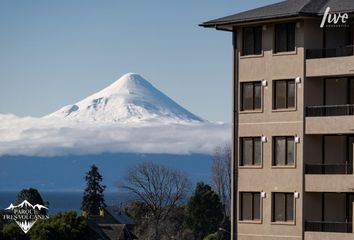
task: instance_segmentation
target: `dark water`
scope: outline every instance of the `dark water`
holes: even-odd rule
[[[80,213],[80,209],[82,197],[82,192],[41,192],[41,195],[44,201],[49,201],[49,213],[52,214],[63,211],[75,211]],[[114,205],[121,206],[127,203],[128,200],[133,198],[127,194],[119,194],[116,192],[106,192],[105,195],[105,200],[107,205]],[[6,209],[10,204],[15,202],[17,191],[0,191],[0,209]]]
[[[4,156],[0,157],[0,191],[19,190],[32,187],[38,189],[41,193],[45,191],[66,192],[74,192],[83,190],[85,186],[84,176],[92,164],[98,166],[103,178],[103,184],[107,186],[107,190],[112,191],[116,191],[117,187],[122,181],[131,168],[142,162],[152,162],[165,165],[169,167],[183,171],[191,181],[194,186],[197,181],[209,182],[211,173],[212,159],[210,155],[197,154],[183,155],[159,154],[134,154],[124,153],[110,154],[73,156],[46,157],[14,156]]]
[[[196,182],[200,181],[209,182],[212,162],[212,156],[200,154],[182,155],[160,154],[122,154],[107,154],[75,156],[47,157],[4,156],[0,157],[0,209],[7,208],[10,204],[15,202],[17,192],[25,188],[34,188],[38,189],[42,196],[43,200],[49,202],[49,210],[50,214],[54,214],[60,211],[66,211],[73,210],[79,213],[82,197],[82,191],[85,186],[84,176],[92,164],[97,164],[103,177],[103,184],[107,186],[107,191],[105,194],[106,205],[124,205],[127,201],[134,197],[121,193],[117,187],[122,181],[130,168],[135,166],[140,163],[147,161],[165,165],[183,171],[191,181],[190,190],[191,192],[195,186]]]

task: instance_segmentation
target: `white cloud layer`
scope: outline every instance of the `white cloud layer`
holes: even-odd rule
[[[48,156],[61,156],[70,154],[79,155],[106,153],[157,153],[186,154],[195,153],[210,154],[216,146],[231,141],[231,126],[227,124],[199,123],[185,125],[179,124],[157,125],[159,124],[105,124],[77,123],[65,121],[54,121],[42,118],[34,118],[30,117],[20,118],[14,115],[0,115],[0,156],[7,155]]]

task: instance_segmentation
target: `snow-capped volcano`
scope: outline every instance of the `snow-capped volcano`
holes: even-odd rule
[[[132,73],[129,73],[124,75],[112,84],[104,89],[82,100],[75,104],[66,106],[44,118],[52,118],[67,119],[79,122],[86,122],[109,123],[115,122],[124,123],[147,122],[174,123],[197,122],[203,122],[204,120],[185,109],[179,105],[163,93],[157,89],[140,75]]]
[[[230,125],[205,121],[182,107],[154,87],[147,81],[137,74],[128,73],[109,86],[75,104],[67,106],[53,113],[40,118],[26,117],[21,118],[14,115],[0,115],[0,156],[30,156],[51,157],[73,155],[84,155],[108,153],[177,154],[191,154],[196,153],[211,154],[215,147],[230,141]]]

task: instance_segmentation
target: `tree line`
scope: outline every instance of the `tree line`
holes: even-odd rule
[[[130,169],[122,184],[119,184],[118,188],[129,192],[136,196],[137,200],[127,204],[125,211],[136,221],[135,233],[140,239],[153,240],[165,240],[169,239],[190,240],[197,240],[230,239],[230,210],[231,188],[231,148],[229,144],[215,149],[213,156],[211,186],[202,182],[198,182],[193,190],[191,183],[186,174],[176,169],[150,162],[141,163]]]
[[[182,171],[163,165],[150,162],[143,162],[138,164],[130,169],[123,180],[117,186],[118,191],[127,191],[135,198],[124,205],[124,211],[135,221],[134,233],[139,239],[150,240],[165,240],[169,239],[188,240],[220,240],[229,239],[230,227],[229,213],[230,206],[231,152],[230,145],[215,148],[213,156],[211,184],[199,182],[193,187],[187,175]],[[86,239],[89,232],[85,217],[79,216],[74,212],[63,212],[50,217],[50,220],[38,220],[28,234],[24,234],[16,224],[0,222],[0,239],[9,240],[33,240],[62,239],[73,240]],[[85,177],[86,185],[82,200],[81,209],[85,214],[98,215],[100,208],[105,207],[104,194],[105,187],[102,183],[103,178],[100,174],[97,166],[93,165]],[[45,205],[45,203],[36,189],[25,189],[18,194],[16,203],[26,200]]]

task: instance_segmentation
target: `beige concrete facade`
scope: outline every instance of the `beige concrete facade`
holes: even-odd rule
[[[310,117],[306,118],[306,124],[305,128],[306,130],[306,134],[352,134],[354,129],[354,116],[333,116],[329,117]]]
[[[344,76],[349,75],[353,75],[354,71],[354,56],[346,56],[338,58],[331,59],[333,58],[312,59],[306,60],[306,76],[309,77],[321,77],[336,76],[340,75]]]
[[[305,191],[308,192],[333,192],[337,193],[338,192],[352,192],[354,187],[354,176],[353,174],[341,175],[332,175],[310,174],[306,174],[305,177]]]
[[[308,240],[332,240],[336,239],[341,240],[352,240],[353,238],[353,234],[347,233],[336,233],[312,232],[305,232],[305,239]]]
[[[262,53],[254,56],[242,56],[243,31],[244,25],[236,25],[232,28],[237,34],[237,48],[238,68],[234,71],[238,74],[239,90],[243,82],[262,81],[262,106],[260,110],[252,111],[240,111],[239,116],[239,139],[246,137],[263,137],[261,152],[262,162],[260,166],[238,166],[237,203],[237,235],[239,240],[292,240],[296,239],[315,240],[339,240],[354,239],[352,228],[352,198],[350,194],[354,191],[354,177],[352,169],[353,160],[352,153],[353,145],[346,145],[347,137],[341,143],[330,137],[323,140],[328,135],[344,135],[349,137],[354,134],[354,114],[334,116],[307,116],[307,107],[322,107],[332,102],[345,108],[349,103],[342,104],[340,97],[344,95],[339,88],[332,87],[327,79],[335,77],[348,79],[354,76],[354,56],[342,56],[327,58],[306,59],[306,50],[324,48],[323,31],[320,27],[320,19],[314,18],[290,19],[255,23],[247,26],[262,26]],[[273,139],[278,136],[292,136],[299,140],[295,144],[295,164],[291,166],[274,166],[273,162],[274,154],[274,144]],[[274,80],[296,79],[295,88],[295,107],[281,110],[274,110]],[[295,34],[295,51],[279,53],[274,53],[275,37],[274,25],[283,22],[292,22],[296,23]],[[272,217],[273,207],[273,193],[294,193],[294,221],[286,222],[274,222]],[[240,220],[240,195],[244,192],[258,192],[263,194],[260,205],[260,220],[254,221],[246,221]],[[340,173],[332,174],[325,173],[327,167]],[[350,167],[351,163],[351,171],[342,172],[344,167]],[[316,170],[321,169],[322,173],[309,173]],[[342,202],[336,202],[336,197],[340,198]],[[240,90],[237,96],[242,96]],[[328,85],[325,91],[324,84]]]

